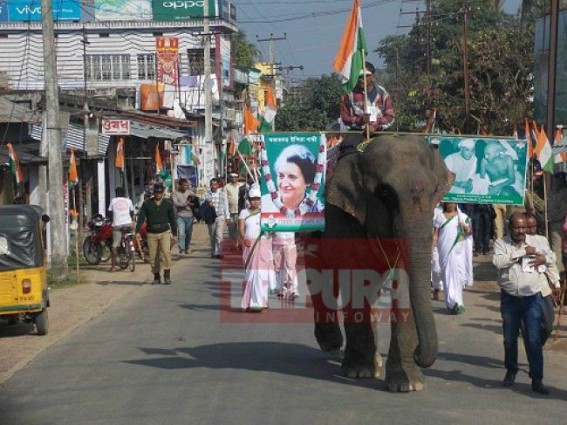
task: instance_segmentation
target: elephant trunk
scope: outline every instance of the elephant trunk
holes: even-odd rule
[[[415,361],[418,366],[424,368],[430,367],[436,359],[438,351],[438,341],[436,327],[431,305],[431,291],[430,287],[431,279],[430,271],[431,251],[431,219],[415,221],[415,215],[412,220],[404,220],[408,231],[406,235],[409,251],[409,273],[410,277],[409,294],[419,342],[414,354]]]

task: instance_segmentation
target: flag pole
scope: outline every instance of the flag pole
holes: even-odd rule
[[[545,235],[548,240],[549,240],[548,218],[547,194],[547,186],[546,182],[547,178],[546,172],[543,172],[542,178],[543,178],[544,199],[544,213],[545,231]]]
[[[365,53],[363,48],[362,50],[362,67],[364,87],[364,112],[365,118],[368,117],[368,94],[367,96],[368,90],[367,86],[366,65],[366,58]],[[369,122],[367,122],[365,126],[366,140],[370,140],[370,131]]]

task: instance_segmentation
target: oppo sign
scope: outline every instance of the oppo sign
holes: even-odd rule
[[[162,2],[163,8],[184,9],[188,9],[196,7],[203,8],[204,8],[204,0],[187,0],[183,1],[166,1]]]
[[[153,2],[153,16],[154,20],[159,21],[184,20],[190,18],[202,18],[204,15],[204,8],[205,0],[160,0]],[[218,16],[218,6],[216,0],[209,0],[209,16]]]

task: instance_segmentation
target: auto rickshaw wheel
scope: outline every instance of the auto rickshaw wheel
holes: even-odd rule
[[[83,243],[83,254],[87,263],[93,265],[97,265],[101,262],[102,250],[100,243],[94,241],[88,236]]]
[[[45,335],[48,333],[49,323],[48,312],[47,308],[42,308],[44,309],[40,313],[36,315],[34,321],[36,326],[37,334],[40,335]]]
[[[18,313],[19,314],[15,314],[7,316],[8,324],[11,325],[15,325],[19,323],[20,321],[20,314]]]

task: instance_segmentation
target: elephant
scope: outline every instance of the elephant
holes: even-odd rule
[[[437,333],[431,305],[430,270],[432,235],[432,221],[434,208],[451,187],[455,176],[449,171],[436,149],[428,145],[423,135],[405,135],[382,134],[367,142],[363,151],[353,149],[339,158],[326,188],[325,230],[317,236],[323,246],[326,241],[346,241],[337,247],[330,242],[331,248],[322,251],[316,256],[306,256],[306,267],[322,268],[340,258],[363,257],[370,251],[368,241],[385,241],[396,241],[403,249],[402,261],[407,270],[409,294],[407,321],[391,321],[391,338],[385,372],[385,383],[387,390],[395,392],[417,391],[426,387],[421,369],[430,367],[436,359],[438,347]],[[370,378],[380,376],[381,358],[377,350],[375,322],[366,319],[360,323],[344,321],[346,341],[342,369],[345,375],[352,378]],[[343,338],[338,320],[320,314],[323,308],[321,298],[310,289],[315,315],[315,336],[322,351],[330,352],[341,350]],[[370,306],[366,302],[359,312],[367,316]],[[324,285],[338,285],[336,275]]]

